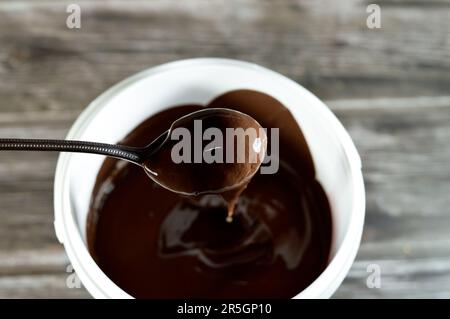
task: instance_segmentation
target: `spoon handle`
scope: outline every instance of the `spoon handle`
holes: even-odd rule
[[[134,163],[141,164],[143,160],[143,149],[118,145],[82,141],[68,140],[35,139],[11,139],[0,139],[0,151],[4,150],[21,151],[46,151],[69,152],[87,153],[104,155],[126,160]]]

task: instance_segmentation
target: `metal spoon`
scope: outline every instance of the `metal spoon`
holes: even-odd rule
[[[149,177],[160,185],[174,192],[186,195],[196,195],[204,193],[222,193],[238,188],[247,183],[259,168],[264,157],[267,143],[267,138],[264,131],[256,120],[245,114],[234,110],[222,108],[207,108],[186,115],[173,122],[169,129],[145,147],[138,147],[70,140],[32,139],[0,139],[0,151],[6,150],[19,151],[46,151],[69,152],[99,154],[124,160],[143,167]],[[176,128],[186,128],[190,131],[194,130],[195,121],[202,121],[205,129],[215,127],[224,131],[228,128],[256,129],[257,133],[246,145],[245,151],[249,158],[256,158],[256,162],[233,163],[174,163],[171,159],[171,150],[176,142],[169,138]],[[221,145],[222,151],[226,152],[224,145]]]

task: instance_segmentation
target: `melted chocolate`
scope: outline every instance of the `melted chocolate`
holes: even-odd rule
[[[280,127],[280,167],[277,173],[272,175],[256,174],[239,197],[235,209],[235,216],[232,223],[226,223],[227,205],[222,196],[210,194],[193,197],[182,197],[163,188],[148,178],[139,167],[112,159],[106,159],[101,169],[94,189],[87,227],[89,250],[101,269],[119,286],[134,297],[141,298],[289,298],[294,296],[314,281],[327,266],[330,251],[332,232],[330,207],[324,191],[316,180],[313,162],[305,140],[297,123],[287,109],[276,100],[265,94],[247,90],[239,90],[224,94],[210,103],[207,107],[222,107],[235,109],[250,115],[266,128]],[[150,140],[155,138],[178,118],[201,108],[195,105],[186,105],[172,108],[152,116],[132,131],[122,144],[137,146],[144,146]],[[199,176],[195,178],[212,178],[212,176]],[[270,152],[270,133],[268,147]]]
[[[194,196],[206,194],[221,194],[228,204],[228,212],[227,221],[231,222],[238,197],[258,170],[266,152],[267,138],[265,131],[254,119],[243,113],[228,109],[218,108],[202,108],[201,112],[194,112],[177,120],[170,128],[170,135],[154,153],[149,155],[143,165],[147,174],[160,185],[172,191],[183,195]],[[206,137],[202,135],[209,131]],[[162,136],[169,136],[165,132]]]

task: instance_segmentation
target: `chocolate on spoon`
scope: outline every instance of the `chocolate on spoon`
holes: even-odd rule
[[[189,196],[211,193],[221,194],[228,203],[228,221],[230,221],[238,197],[252,177],[258,170],[264,158],[267,145],[267,137],[265,132],[256,120],[249,116],[238,111],[222,108],[209,108],[191,113],[173,122],[169,129],[145,147],[136,147],[80,141],[64,140],[18,139],[0,139],[0,150],[29,151],[51,151],[89,153],[109,156],[125,160],[143,167],[148,176],[158,184],[173,192]]]
[[[228,212],[227,221],[231,223],[235,205],[238,198],[260,166],[266,153],[267,141],[266,133],[256,120],[246,114],[233,110],[221,108],[211,108],[189,114],[175,121],[167,132],[162,135],[161,139],[165,139],[157,151],[148,156],[143,165],[148,175],[156,182],[162,186],[174,192],[186,195],[221,194],[228,204]],[[172,134],[172,138],[167,137]]]

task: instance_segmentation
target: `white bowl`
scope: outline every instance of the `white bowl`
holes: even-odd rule
[[[201,58],[174,62],[151,68],[135,75],[112,87],[92,102],[76,121],[66,138],[111,143],[117,143],[146,118],[168,107],[179,104],[206,104],[213,98],[228,91],[238,89],[251,89],[267,93],[277,99],[289,109],[299,124],[308,143],[315,164],[318,180],[324,188],[331,204],[333,223],[333,241],[329,265],[315,281],[298,294],[295,298],[329,298],[342,282],[355,258],[362,234],[365,210],[365,196],[360,157],[347,132],[328,108],[314,95],[295,82],[277,73],[254,64],[229,59]],[[62,153],[59,159],[56,171],[54,191],[55,229],[59,241],[63,244],[76,273],[88,291],[96,298],[132,298],[104,274],[90,255],[87,248],[85,226],[91,195],[98,171],[104,160],[102,156]]]

